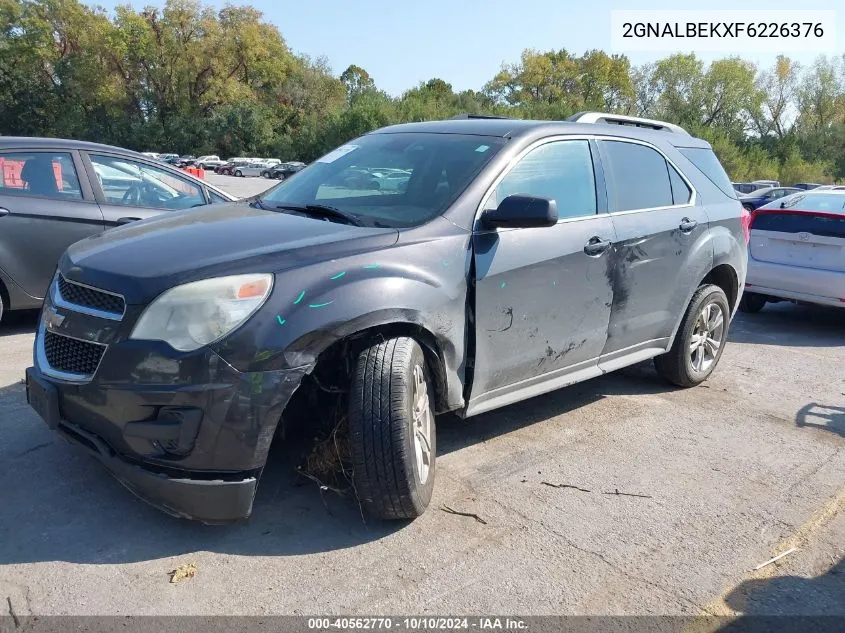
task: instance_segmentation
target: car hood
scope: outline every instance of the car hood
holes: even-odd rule
[[[204,278],[250,272],[277,272],[325,260],[386,248],[397,242],[397,229],[359,227],[258,208],[244,203],[204,207],[162,215],[116,228],[78,242],[67,249],[58,268],[67,279],[123,294],[128,304],[144,304],[173,286]]]

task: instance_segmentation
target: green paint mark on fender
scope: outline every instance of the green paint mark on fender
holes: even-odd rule
[[[501,282],[500,288],[503,289],[506,287],[506,282],[502,281],[504,282]]]
[[[330,277],[330,280],[335,280],[340,278],[344,276],[346,273],[347,272],[343,271],[334,276]]]
[[[285,318],[284,320],[280,315],[277,315],[276,318],[280,326],[285,324],[286,322]]]
[[[300,303],[304,297],[305,293],[304,289],[299,295],[295,301],[293,302],[295,306],[296,305]]]
[[[308,308],[319,308],[324,307],[334,302],[332,301],[328,301],[328,302],[316,304],[309,304]]]
[[[364,269],[375,269],[380,268],[380,265],[378,264],[371,264],[373,265],[368,265],[364,266]]]

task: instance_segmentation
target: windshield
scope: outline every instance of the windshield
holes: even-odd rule
[[[338,148],[298,172],[297,177],[284,181],[260,200],[266,207],[316,205],[331,206],[358,219],[362,225],[398,228],[418,226],[443,213],[504,144],[504,139],[483,136],[425,133],[368,134]]]

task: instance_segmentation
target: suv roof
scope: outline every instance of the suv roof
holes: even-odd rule
[[[668,124],[672,128],[657,129],[636,126],[638,121],[647,121],[651,123],[663,123],[644,119],[611,115],[605,116],[621,123],[607,123],[599,117],[595,122],[577,121],[555,121],[491,118],[467,118],[398,124],[385,127],[370,133],[377,134],[404,133],[418,132],[425,133],[462,134],[511,138],[534,136],[565,135],[580,134],[613,136],[643,140],[654,143],[667,142],[677,147],[693,147],[710,148],[710,143],[689,135],[681,128]],[[630,125],[620,122],[630,121]]]

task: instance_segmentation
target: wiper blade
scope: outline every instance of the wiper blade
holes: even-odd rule
[[[290,210],[313,216],[339,220],[352,225],[359,226],[363,226],[363,222],[356,216],[337,208],[331,206],[319,204],[307,204],[303,205],[287,204],[273,205],[273,209],[284,210]]]

